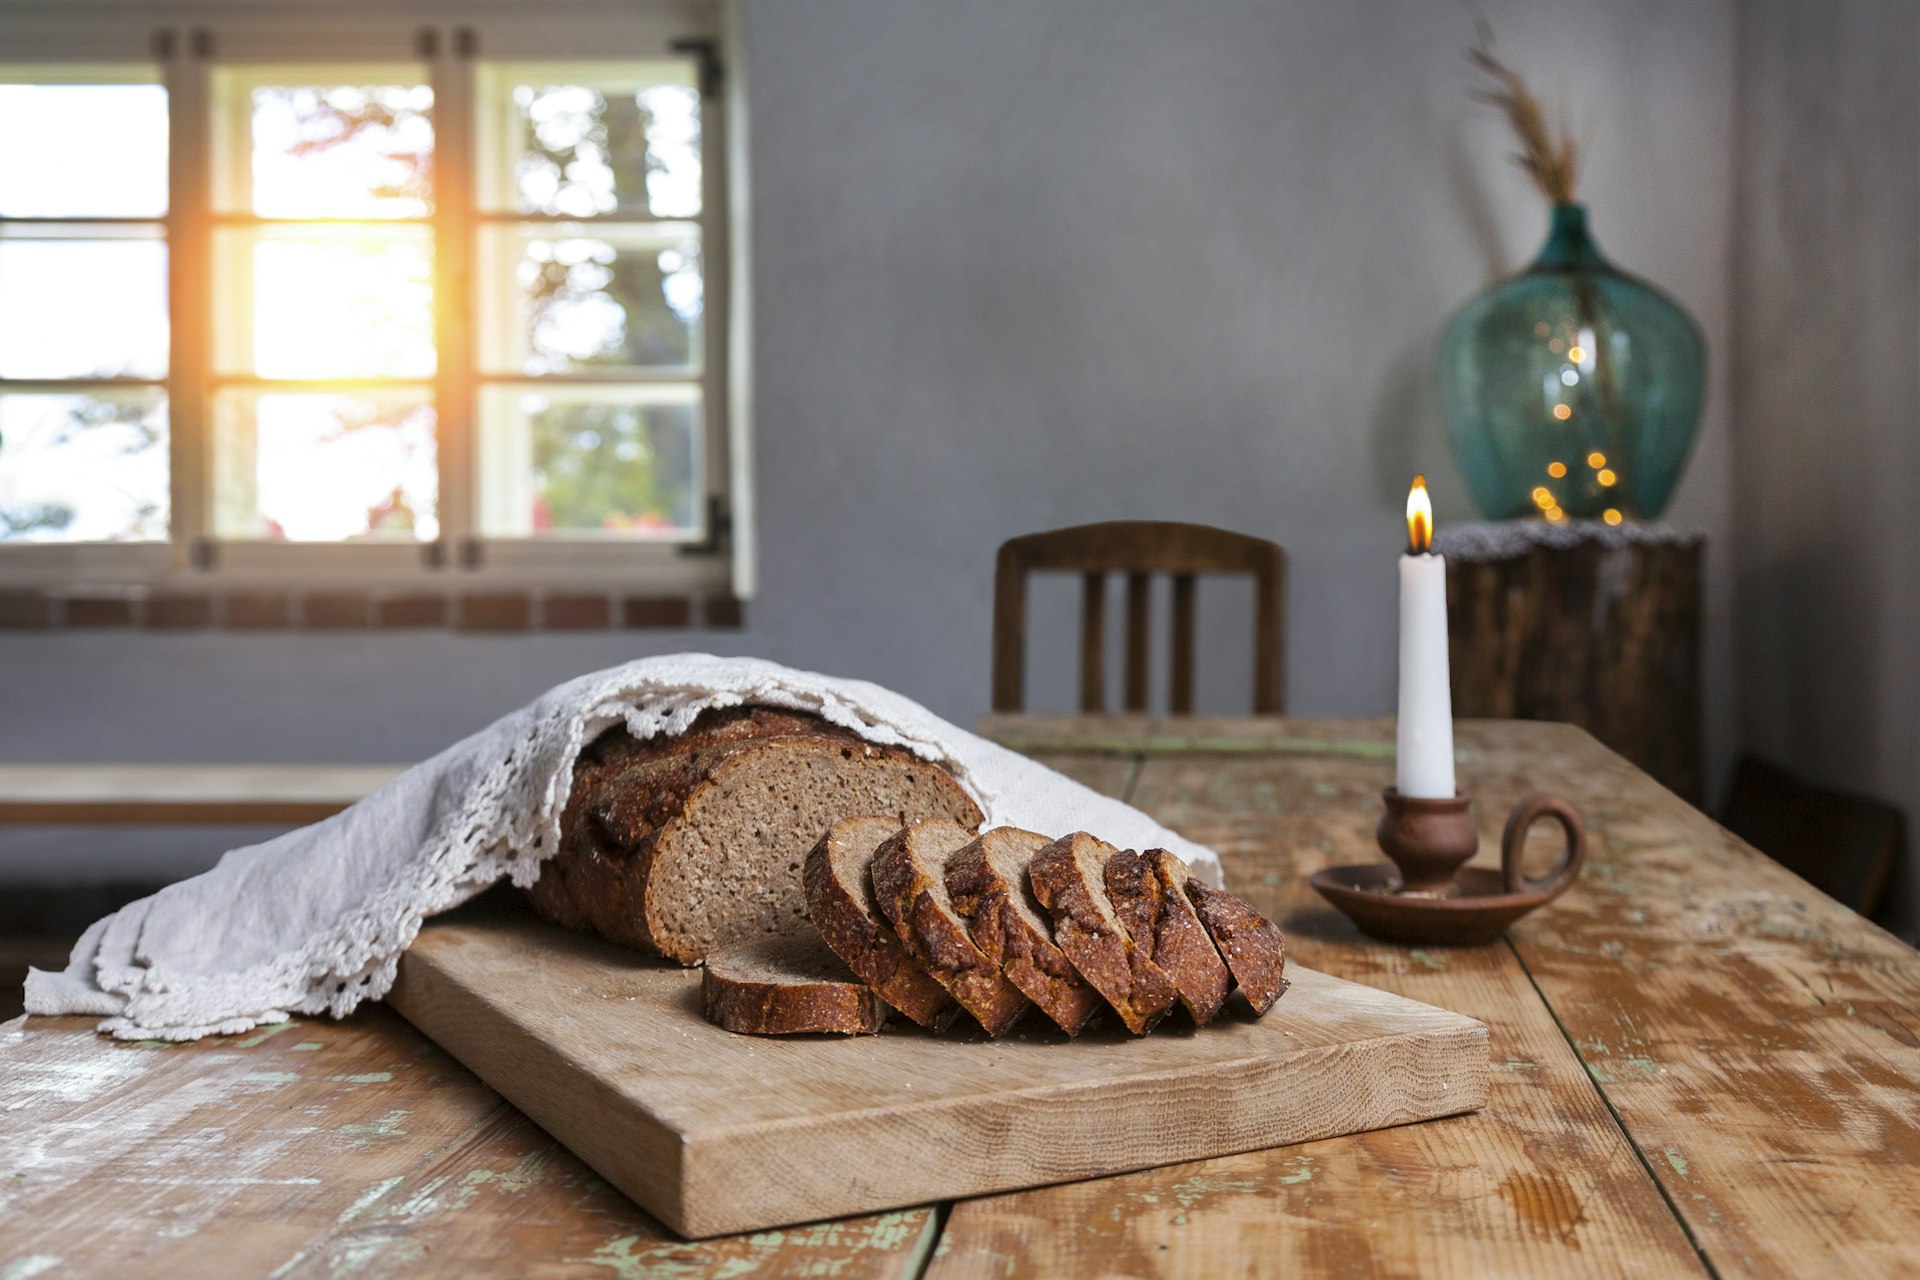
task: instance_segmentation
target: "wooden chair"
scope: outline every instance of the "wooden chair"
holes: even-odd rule
[[[1834,899],[1871,918],[1881,906],[1904,844],[1904,821],[1898,808],[1877,799],[1814,787],[1782,768],[1752,756],[1741,757],[1720,818],[1724,826]]]
[[[1169,573],[1173,582],[1170,701],[1172,714],[1192,714],[1195,664],[1195,586],[1198,573],[1251,573],[1256,585],[1253,690],[1253,713],[1267,715],[1284,714],[1284,646],[1285,550],[1269,541],[1200,524],[1119,520],[1015,537],[999,548],[996,569],[993,641],[993,709],[998,713],[1023,709],[1026,579],[1034,571],[1078,572],[1083,576],[1081,623],[1080,710],[1104,713],[1104,629],[1107,574],[1127,574],[1124,699],[1127,712],[1147,711],[1150,574]]]

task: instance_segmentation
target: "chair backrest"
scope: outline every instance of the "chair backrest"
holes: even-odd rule
[[[1904,823],[1900,810],[1882,800],[1814,787],[1782,768],[1752,756],[1741,757],[1720,818],[1724,826],[1819,889],[1863,915],[1873,916],[1880,907],[1904,846]]]
[[[1192,714],[1195,659],[1195,586],[1198,573],[1247,573],[1255,579],[1253,713],[1284,714],[1284,639],[1285,551],[1271,541],[1202,525],[1151,521],[1113,521],[1012,538],[1000,547],[996,566],[993,656],[993,710],[1020,711],[1024,703],[1026,576],[1035,571],[1075,572],[1082,575],[1080,710],[1091,713],[1104,712],[1104,629],[1107,574],[1127,574],[1124,700],[1127,711],[1147,711],[1148,689],[1150,575],[1172,574],[1172,625],[1169,703],[1173,714]]]

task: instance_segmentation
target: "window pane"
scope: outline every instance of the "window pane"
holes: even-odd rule
[[[698,390],[692,387],[519,387],[491,388],[484,399],[481,441],[481,525],[490,535],[593,534],[665,539],[699,537],[699,510],[703,489]]]
[[[483,189],[492,209],[582,217],[625,213],[674,218],[697,216],[701,208],[701,110],[690,64],[665,62],[593,67],[495,67],[482,79],[483,108],[499,125],[499,137],[489,149]]]
[[[425,392],[357,396],[226,390],[216,396],[215,530],[220,536],[294,541],[431,540],[437,536],[436,417]]]
[[[166,90],[154,84],[0,85],[0,217],[161,217],[168,207],[168,126]]]
[[[273,378],[428,377],[435,369],[431,244],[425,235],[341,231],[309,234],[227,230],[215,242],[223,305],[214,314],[218,370]]]
[[[42,379],[124,376],[165,378],[168,361],[167,272],[166,245],[156,240],[0,240],[0,377]]]
[[[235,69],[218,75],[216,92],[231,132],[245,119],[246,139],[238,146],[229,145],[227,182],[220,207],[279,218],[411,218],[430,214],[434,141],[431,86],[419,83],[338,82],[320,83],[279,80],[255,70]],[[248,167],[243,177],[230,167],[241,162]]]
[[[493,307],[482,357],[484,367],[495,373],[555,374],[595,368],[697,369],[699,362],[703,286],[700,242],[695,228],[673,225],[650,228],[592,228],[592,234],[581,234],[578,225],[489,231],[485,241],[487,267],[504,278],[482,278],[482,294]]]
[[[164,396],[156,389],[112,394],[0,394],[0,541],[92,541],[159,540],[167,537],[169,513],[168,423]]]

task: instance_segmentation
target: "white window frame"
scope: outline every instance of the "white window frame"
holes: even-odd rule
[[[525,586],[754,594],[746,316],[744,136],[740,58],[730,56],[737,20],[731,0],[547,0],[543,3],[340,0],[325,6],[258,6],[248,3],[97,3],[93,0],[0,0],[0,27],[9,33],[3,63],[41,73],[155,69],[168,90],[171,156],[167,234],[170,283],[171,530],[168,542],[0,544],[0,586],[79,586],[484,589]],[[420,65],[435,90],[434,245],[438,371],[431,379],[438,424],[440,538],[436,542],[294,543],[211,538],[212,385],[254,381],[214,375],[211,344],[215,227],[279,222],[213,211],[213,73],[218,67],[344,64]],[[704,291],[701,384],[706,502],[700,505],[701,545],[587,534],[488,539],[478,528],[478,399],[486,385],[472,320],[483,225],[573,221],[483,212],[475,184],[479,67],[493,63],[597,63],[691,59],[702,84],[702,212],[696,220],[609,214],[605,222],[697,222],[701,230]],[[710,510],[724,512],[728,531],[707,528]],[[584,376],[560,387],[606,381]],[[0,383],[2,391],[45,385]]]

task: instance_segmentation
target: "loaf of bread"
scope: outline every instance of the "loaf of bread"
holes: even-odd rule
[[[1100,993],[1134,1035],[1145,1034],[1168,1012],[1179,996],[1172,978],[1154,962],[1147,950],[1137,945],[1119,917],[1105,887],[1105,865],[1119,851],[1087,833],[1079,831],[1047,845],[1033,859],[1028,873],[1032,891],[1052,916],[1056,943],[1082,976]]]
[[[708,711],[683,735],[640,741],[618,729],[600,737],[578,760],[562,820],[560,850],[544,864],[530,895],[537,911],[560,924],[693,965],[729,942],[806,931],[800,869],[808,851],[834,822],[853,815],[883,815],[897,823],[938,815],[971,830],[981,822],[981,811],[945,770],[899,749],[878,746],[812,715],[756,707]]]
[[[1143,853],[1126,849],[1109,858],[1104,869],[1105,886],[1116,913],[1134,941],[1173,982],[1182,1003],[1198,1026],[1204,1026],[1217,1015],[1229,992],[1231,975],[1183,889],[1190,874],[1184,864],[1164,849]]]
[[[966,921],[972,939],[988,962],[998,967],[1007,980],[1072,1038],[1103,1005],[1100,997],[1054,942],[1053,930],[1029,885],[1029,867],[1036,853],[1050,843],[1047,836],[1005,826],[985,832],[948,858],[944,874],[952,908]]]
[[[922,1027],[943,1026],[958,1011],[946,989],[910,957],[890,922],[882,913],[871,883],[870,868],[877,850],[903,825],[892,817],[860,816],[837,821],[806,856],[802,876],[809,917],[825,942],[853,972],[891,1006]]]
[[[825,1033],[849,1035],[877,1033],[885,1021],[885,1006],[870,988],[857,980],[817,936],[800,935],[759,939],[711,952],[702,976],[702,1005],[706,1019],[732,1032],[766,1035]]]
[[[973,941],[966,923],[955,910],[946,888],[945,869],[947,858],[972,840],[972,832],[948,819],[928,818],[906,825],[878,848],[869,870],[876,899],[912,960],[946,989],[992,1037],[1004,1033],[1027,1007],[1027,1000]]]

